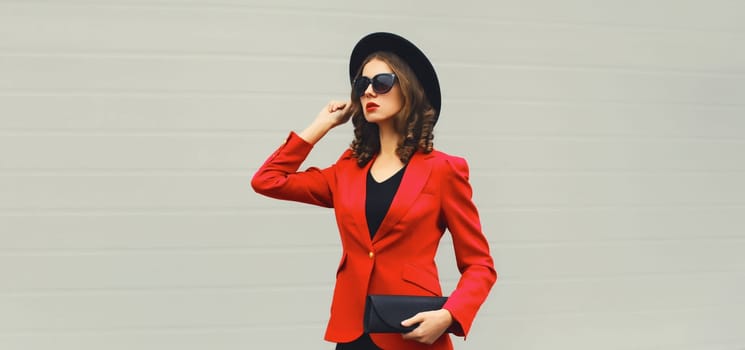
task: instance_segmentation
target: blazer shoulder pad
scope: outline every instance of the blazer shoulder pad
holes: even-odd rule
[[[462,157],[448,154],[437,150],[433,150],[430,154],[433,158],[437,160],[437,164],[441,165],[444,171],[451,171],[461,176],[468,178],[469,171],[469,167],[466,159]]]
[[[344,166],[344,167],[353,165],[357,167],[357,160],[355,156],[354,158],[353,152],[350,147],[341,154],[336,163],[337,166]]]

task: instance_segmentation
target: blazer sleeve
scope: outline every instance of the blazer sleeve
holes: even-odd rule
[[[266,196],[278,199],[296,201],[326,207],[333,207],[332,185],[334,181],[334,171],[333,166],[322,170],[314,167],[298,172],[299,168],[314,146],[292,131],[285,142],[274,152],[270,156],[257,171],[251,181],[251,186],[256,192]]]
[[[472,189],[469,182],[469,169],[465,159],[456,157],[449,157],[447,161],[449,165],[448,174],[443,177],[442,210],[445,223],[452,237],[457,266],[461,274],[460,280],[443,308],[450,311],[455,321],[453,331],[456,335],[463,336],[467,335],[478,310],[488,295],[497,278],[488,242],[482,231],[478,211],[472,200]]]

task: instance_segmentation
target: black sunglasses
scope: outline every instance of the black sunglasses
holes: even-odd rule
[[[396,75],[393,73],[381,73],[374,76],[372,79],[364,76],[361,76],[357,78],[352,82],[353,90],[356,96],[360,97],[364,95],[367,88],[371,83],[374,92],[380,94],[386,93],[392,89],[396,81]]]

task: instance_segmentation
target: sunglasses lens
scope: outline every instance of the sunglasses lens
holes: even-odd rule
[[[379,74],[374,77],[372,82],[374,91],[381,94],[390,91],[394,85],[395,81],[395,75],[391,74]]]
[[[371,83],[374,92],[380,94],[384,94],[391,90],[395,83],[396,78],[394,73],[382,73],[377,75],[371,79],[367,77],[363,76],[355,79],[352,84],[356,96],[361,96],[365,94],[367,88]]]
[[[354,80],[353,84],[353,88],[357,96],[362,96],[370,83],[370,79],[366,77],[363,76],[358,78]]]

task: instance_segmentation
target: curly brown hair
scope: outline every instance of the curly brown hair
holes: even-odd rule
[[[394,117],[396,129],[403,139],[399,144],[396,151],[398,157],[403,163],[407,163],[413,154],[418,151],[429,154],[433,149],[433,130],[438,112],[430,104],[420,83],[412,70],[406,62],[396,55],[389,52],[379,51],[370,55],[364,60],[355,76],[360,77],[364,66],[373,59],[377,59],[386,63],[395,73],[403,96],[404,106]],[[352,91],[351,96],[352,106],[350,111],[354,130],[354,139],[350,146],[357,161],[358,166],[363,167],[380,151],[380,138],[377,124],[368,122],[364,116],[359,96]]]

